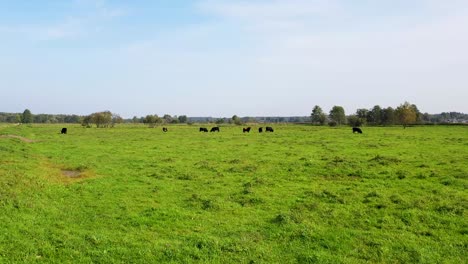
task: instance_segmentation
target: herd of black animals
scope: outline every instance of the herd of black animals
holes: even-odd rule
[[[357,133],[362,134],[362,130],[361,129],[357,127],[353,127],[352,130],[353,134],[357,132]],[[212,127],[210,131],[211,132],[220,132],[220,131],[219,127]],[[271,127],[265,127],[265,132],[274,132],[273,128]],[[199,132],[208,132],[208,129],[203,127],[199,127]],[[246,127],[248,128],[243,128],[243,133],[247,132],[248,133],[250,132],[251,128],[252,127]],[[67,128],[62,128],[61,130],[61,134],[67,134]],[[167,127],[163,127],[162,130],[164,132],[168,132],[168,131]],[[263,128],[261,127],[259,127],[258,132],[261,133],[263,132]]]
[[[215,127],[211,128],[210,132],[220,132],[220,131],[219,127]],[[273,128],[271,127],[265,127],[265,131],[268,132],[274,132]],[[208,132],[208,129],[203,127],[200,127],[199,130],[199,132]],[[252,127],[246,127],[248,128],[243,128],[243,133],[247,132],[248,133],[250,132],[251,128]],[[263,132],[263,128],[261,126],[258,131],[261,133]]]

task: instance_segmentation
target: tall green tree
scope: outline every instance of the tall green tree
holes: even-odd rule
[[[313,109],[311,115],[311,119],[313,124],[317,124],[324,125],[326,121],[326,116],[325,114],[320,106],[316,105]]]
[[[330,111],[329,116],[332,121],[336,122],[337,125],[340,125],[345,123],[346,122],[346,118],[344,108],[340,106],[333,106],[333,107]]]
[[[416,115],[416,120],[415,122],[419,123],[423,121],[423,114],[419,111],[418,107],[414,104],[411,104],[410,107],[412,108]]]
[[[162,118],[165,124],[166,123],[172,123],[173,119],[173,117],[171,115],[167,114],[165,114]]]
[[[405,102],[396,108],[395,112],[399,122],[405,128],[410,124],[415,123],[417,119],[417,114],[414,106],[409,103],[410,102]]]
[[[396,121],[396,119],[395,110],[391,107],[387,107],[382,110],[381,121],[382,124],[385,125],[394,125]]]
[[[29,109],[25,109],[21,117],[21,122],[24,123],[32,123],[33,121],[33,116],[30,110]]]
[[[143,123],[144,123],[148,125],[148,126],[152,128],[156,126],[156,124],[159,124],[163,122],[163,120],[157,115],[148,115],[144,118]]]
[[[112,120],[113,114],[109,111],[105,111],[101,112],[97,112],[90,115],[84,118],[83,117],[82,124],[84,126],[90,126],[93,122],[99,128],[106,127],[110,126],[112,124]]]
[[[357,109],[356,114],[357,120],[353,120],[355,119],[351,118],[355,124],[354,126],[361,126],[367,123],[367,121],[369,114],[370,111],[368,109],[360,108],[362,109]],[[350,120],[348,117],[348,121]]]
[[[352,115],[347,118],[348,120],[348,124],[355,127],[361,126],[366,124],[367,122],[367,118],[369,115],[369,110],[368,110],[364,108],[361,108],[356,110],[356,114]]]
[[[182,115],[178,117],[179,122],[182,123],[187,123],[188,118],[187,117],[186,115]]]
[[[378,105],[376,105],[369,111],[367,120],[369,124],[370,123],[375,125],[379,125],[382,124],[382,108]]]
[[[242,120],[236,115],[233,115],[232,119],[231,117],[231,122],[237,125],[241,125],[242,124]]]
[[[356,116],[363,119],[366,119],[369,113],[369,110],[364,108],[359,108],[361,109],[357,109],[356,112]]]

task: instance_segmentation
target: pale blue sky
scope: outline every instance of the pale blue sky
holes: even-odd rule
[[[272,116],[309,115],[314,105],[318,104],[327,112],[335,105],[342,105],[349,115],[359,108],[370,108],[374,105],[396,106],[405,101],[417,104],[422,112],[468,111],[468,1],[463,0],[352,0],[224,0],[164,1],[58,0],[52,1],[0,0],[0,112],[21,112],[27,107],[34,113],[88,114],[92,112],[107,110],[129,117],[150,114],[170,114],[196,116]]]

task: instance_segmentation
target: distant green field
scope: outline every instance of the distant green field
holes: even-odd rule
[[[0,125],[0,263],[289,263],[467,263],[468,229],[467,213],[468,201],[468,127],[363,127],[364,134],[352,134],[350,127],[274,126],[275,133],[242,132],[242,127],[231,126],[221,127],[221,133],[200,133],[197,126],[169,126],[169,133],[141,126],[125,126],[103,129],[67,125],[68,135],[59,135],[61,125],[4,126]]]

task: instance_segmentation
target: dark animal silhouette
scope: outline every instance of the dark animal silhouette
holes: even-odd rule
[[[163,132],[168,132],[168,129],[165,127],[162,128]]]
[[[248,128],[243,128],[243,133],[247,132],[248,134],[250,132],[251,128],[252,127],[246,127]]]
[[[203,127],[200,127],[199,132],[208,132],[208,129]]]
[[[259,133],[262,133],[263,132],[263,128],[261,126],[258,130]]]
[[[356,133],[362,134],[362,130],[361,129],[357,127],[353,127],[352,129],[353,133],[358,132]]]
[[[216,132],[214,131],[220,132],[219,127],[212,127],[210,131],[211,132]]]
[[[61,134],[67,134],[67,128],[62,128],[61,130]]]
[[[273,128],[271,127],[266,127],[265,130],[267,132],[274,132]]]

